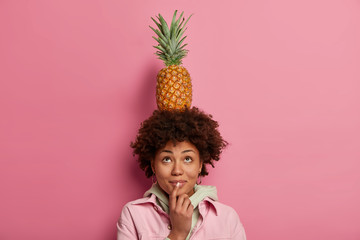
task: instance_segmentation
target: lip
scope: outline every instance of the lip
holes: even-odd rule
[[[174,186],[176,186],[176,185],[178,182],[180,187],[184,185],[187,181],[185,180],[173,180],[168,182],[170,183],[170,184]]]

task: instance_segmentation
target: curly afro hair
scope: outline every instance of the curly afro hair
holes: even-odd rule
[[[219,161],[222,149],[226,147],[228,143],[223,139],[218,130],[219,123],[211,118],[213,117],[207,114],[195,107],[181,111],[174,110],[172,111],[165,111],[155,110],[150,118],[149,118],[142,123],[137,135],[135,142],[131,142],[130,146],[133,148],[133,154],[138,156],[138,161],[141,169],[145,171],[145,174],[148,178],[154,175],[151,166],[151,161],[155,156],[157,151],[165,146],[168,141],[180,142],[187,141],[193,144],[198,150],[203,166],[200,175],[203,176],[209,175],[205,165],[209,164],[214,168],[214,160]]]

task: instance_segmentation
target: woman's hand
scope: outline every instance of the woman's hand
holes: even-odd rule
[[[185,240],[191,229],[192,215],[194,210],[188,195],[186,194],[179,195],[177,199],[177,195],[176,197],[179,187],[179,182],[175,187],[172,192],[169,196],[169,206],[171,225],[172,223],[172,229],[168,237],[172,240],[179,239]]]

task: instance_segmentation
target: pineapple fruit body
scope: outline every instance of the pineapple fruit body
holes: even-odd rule
[[[160,70],[157,76],[156,97],[157,105],[160,110],[181,110],[186,108],[190,108],[192,99],[192,88],[191,79],[187,69],[182,66],[176,65],[172,65],[167,67]]]

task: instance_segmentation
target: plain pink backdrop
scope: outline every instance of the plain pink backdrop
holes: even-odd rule
[[[203,183],[217,185],[220,200],[236,209],[245,227],[249,240],[360,240],[360,0],[278,0],[180,1],[112,0],[20,1],[0,0],[0,240],[58,240],[69,239],[106,240],[115,239],[117,219],[124,204],[141,196],[151,183],[138,168],[129,146],[141,122],[156,108],[154,95],[156,73],[163,66],[154,54],[150,17],[162,13],[169,21],[175,9],[184,10],[186,16],[194,13],[187,30],[190,53],[184,62],[193,79],[193,104],[210,113],[219,121],[221,133],[231,143]]]

